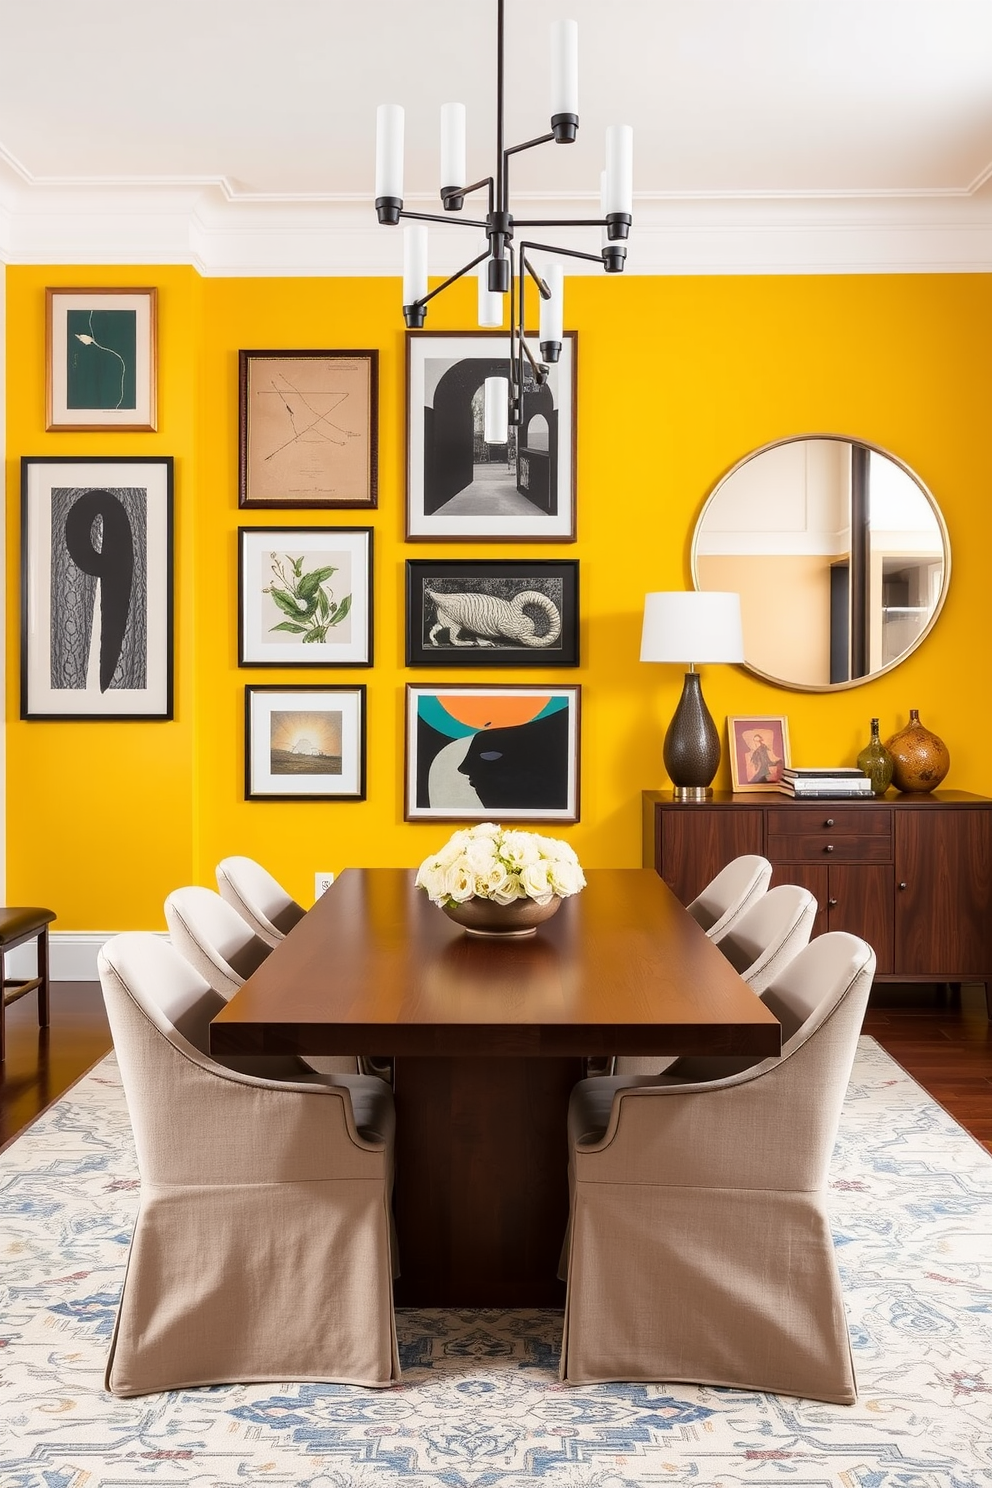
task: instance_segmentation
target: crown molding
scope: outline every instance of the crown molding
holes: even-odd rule
[[[9,157],[0,156],[0,260],[12,264],[192,264],[204,277],[397,276],[401,273],[401,234],[377,226],[370,199],[331,197],[294,198],[237,194],[226,181],[30,183]],[[989,272],[992,268],[992,191],[984,174],[971,190],[915,194],[691,196],[637,196],[626,271],[636,274],[681,275]],[[477,251],[478,230],[443,227],[431,232],[432,273],[449,275]],[[516,199],[518,217],[583,217],[598,209],[589,198]],[[598,231],[578,229],[557,235],[562,244],[598,253]],[[434,211],[435,201],[408,199],[408,205]],[[572,272],[598,272],[574,260]],[[541,228],[540,237],[553,242],[557,234]]]

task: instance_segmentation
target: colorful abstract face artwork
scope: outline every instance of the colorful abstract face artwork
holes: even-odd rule
[[[578,688],[491,687],[408,688],[408,759],[407,818],[577,821]]]

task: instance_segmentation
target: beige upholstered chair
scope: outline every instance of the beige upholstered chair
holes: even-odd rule
[[[689,913],[693,916],[714,942],[718,942],[738,919],[767,889],[772,873],[772,864],[761,855],[741,855],[725,866],[687,907]]]
[[[249,857],[234,855],[221,861],[215,870],[219,892],[226,902],[233,906],[261,939],[271,947],[276,946],[303,916],[305,911],[264,867]]]
[[[198,886],[188,886],[173,891],[165,900],[165,915],[172,944],[226,1002],[268,956],[272,948],[251,930],[247,922],[213,890]],[[298,1078],[310,1069],[323,1074],[353,1074],[359,1071],[358,1057],[342,1055],[309,1057],[305,1060],[289,1056],[265,1056],[265,1066],[258,1064],[258,1055],[238,1061],[235,1067],[274,1078]]]
[[[763,996],[783,1024],[783,1055],[717,1081],[687,1085],[599,1077],[578,1082],[569,1111],[571,1208],[567,1252],[567,1291],[561,1374],[571,1384],[605,1381],[699,1382],[851,1404],[857,1396],[843,1301],[825,1206],[828,1167],[875,966],[875,954],[862,940],[841,931],[818,937],[795,957]]]
[[[718,943],[721,951],[756,993],[760,996],[810,939],[817,910],[817,901],[807,889],[793,885],[780,885],[764,893],[736,921]],[[667,1081],[712,1079],[747,1068],[757,1060],[718,1056],[662,1060],[655,1056],[618,1056],[614,1062],[614,1073],[618,1075],[654,1075],[663,1072]]]
[[[136,932],[116,936],[100,952],[99,971],[134,1135],[141,1183],[140,1203],[106,1374],[107,1390],[122,1397],[220,1383],[306,1380],[384,1386],[399,1376],[393,1311],[390,1201],[394,1132],[393,1096],[384,1082],[364,1076],[338,1076],[332,1083],[284,1084],[227,1070],[205,1055],[208,1024],[224,1001],[160,936]]]

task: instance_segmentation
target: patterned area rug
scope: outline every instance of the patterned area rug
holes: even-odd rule
[[[246,1488],[275,1484],[301,1488],[515,1488],[537,1482],[556,1488],[615,1488],[664,1483],[705,1488],[829,1488],[977,1488],[992,1482],[992,1159],[870,1039],[862,1039],[832,1172],[833,1214],[861,1392],[859,1404],[846,1408],[714,1388],[647,1386],[560,1387],[556,1377],[561,1315],[550,1311],[406,1311],[399,1314],[404,1381],[389,1392],[316,1385],[222,1387],[116,1402],[102,1391],[102,1372],[138,1196],[129,1126],[115,1064],[105,1059],[0,1158],[0,1486],[6,1488]]]

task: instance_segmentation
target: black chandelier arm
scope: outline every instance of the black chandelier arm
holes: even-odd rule
[[[438,223],[449,225],[454,225],[478,228],[484,231],[488,231],[489,225],[488,220],[473,220],[460,217],[454,218],[447,216],[414,212],[403,209],[397,214],[401,218]]]
[[[509,156],[555,140],[555,132],[551,132],[510,147],[505,147],[503,151],[504,163]]]
[[[597,227],[602,228],[608,225],[604,217],[593,219],[515,219],[515,227],[519,228],[554,227],[570,228],[575,227]],[[550,251],[566,252],[567,250],[554,248]],[[536,246],[547,247],[547,245],[533,245]]]
[[[488,187],[489,199],[489,209],[490,215],[494,209],[494,178],[490,176],[470,185],[459,187],[449,187],[442,189],[441,194],[442,201],[463,197],[474,193],[484,187]],[[453,219],[446,217],[431,220],[448,221]]]
[[[530,241],[520,242],[520,250],[522,254],[528,249],[581,259],[602,264],[602,254],[596,254]],[[600,222],[595,224],[582,224],[585,225],[604,225]],[[536,277],[532,269],[532,276]]]
[[[534,281],[543,299],[551,299],[551,291],[544,280],[527,257],[525,251],[527,247],[538,246],[527,243],[520,243],[521,271],[526,270]],[[523,291],[521,287],[521,300],[523,297]]]
[[[429,293],[413,302],[415,306],[422,307],[439,294],[489,257],[489,247],[457,271]]]

